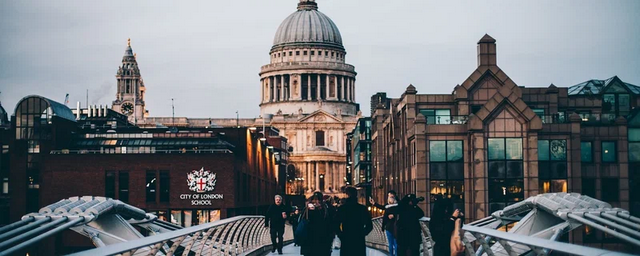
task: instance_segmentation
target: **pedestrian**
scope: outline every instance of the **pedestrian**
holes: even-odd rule
[[[366,207],[366,206],[359,204],[357,198],[357,189],[354,187],[347,187],[345,190],[347,197],[344,205],[341,205],[338,209],[336,219],[336,232],[342,243],[340,254],[342,256],[352,255],[361,256],[366,256],[366,251],[365,238],[373,228],[370,214]]]
[[[398,247],[397,251],[397,255],[402,256],[415,256],[419,255],[420,244],[422,243],[422,231],[420,223],[420,218],[424,217],[424,212],[417,205],[418,202],[424,200],[424,198],[416,198],[415,194],[408,194],[400,202],[398,206],[396,215],[397,243]]]
[[[294,205],[294,210],[291,214],[289,218],[289,222],[292,226],[292,229],[294,234],[294,246],[298,246],[297,242],[296,244],[295,241],[296,241],[295,236],[295,232],[297,229],[299,221],[300,215],[300,210],[295,206]]]
[[[397,238],[396,221],[396,216],[398,209],[397,193],[393,190],[390,190],[387,194],[387,204],[383,206],[383,205],[378,204],[370,197],[369,199],[370,203],[376,207],[384,210],[382,223],[382,227],[385,231],[387,237],[390,256],[397,256],[397,243],[396,236]]]
[[[435,201],[432,215],[430,223],[430,231],[434,242],[433,251],[434,256],[443,256],[456,255],[465,249],[464,248],[460,240],[459,230],[463,221],[463,215],[461,211],[457,209],[453,210],[453,202],[448,198],[438,197]]]
[[[321,192],[315,192],[309,199],[306,207],[302,214],[301,218],[305,221],[306,232],[307,236],[301,246],[300,254],[308,256],[329,256],[331,253],[331,247],[334,236],[335,236],[333,228],[333,215],[328,207],[323,200],[323,196]]]
[[[274,198],[274,204],[269,207],[265,216],[265,227],[270,227],[270,232],[272,244],[272,254],[277,250],[279,254],[284,254],[282,253],[283,245],[283,237],[285,229],[285,222],[289,215],[290,209],[284,204],[281,196],[277,194]]]

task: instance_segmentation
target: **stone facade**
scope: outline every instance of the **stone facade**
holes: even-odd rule
[[[377,94],[372,118],[373,186],[376,200],[382,202],[388,190],[393,189],[402,194],[414,193],[427,199],[419,204],[429,216],[430,206],[436,198],[444,196],[452,199],[458,208],[463,209],[469,221],[480,219],[510,204],[541,193],[556,192],[578,192],[610,203],[614,206],[629,209],[637,214],[640,209],[634,186],[640,176],[640,135],[636,119],[636,106],[640,105],[640,87],[626,83],[615,77],[605,80],[591,80],[565,89],[551,85],[545,88],[527,88],[516,85],[496,64],[496,45],[494,39],[486,34],[478,43],[478,67],[462,84],[455,86],[452,93],[443,95],[419,94],[414,86],[410,85],[399,99],[390,99]],[[574,232],[574,239],[582,241],[582,232]]]

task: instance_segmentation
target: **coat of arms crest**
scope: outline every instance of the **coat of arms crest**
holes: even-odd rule
[[[187,176],[187,184],[190,190],[196,192],[200,193],[212,191],[214,190],[216,182],[216,174],[206,170],[205,171],[203,166],[200,170],[192,170]]]

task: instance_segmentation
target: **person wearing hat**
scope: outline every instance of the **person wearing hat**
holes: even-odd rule
[[[347,187],[346,190],[347,198],[344,205],[342,205],[337,209],[336,224],[337,229],[336,232],[342,243],[340,254],[342,256],[350,255],[359,256],[366,256],[365,236],[369,234],[373,228],[373,226],[370,213],[365,206],[358,203],[357,198],[357,189],[354,187]]]
[[[308,199],[307,205],[302,214],[301,218],[306,220],[307,236],[304,242],[301,246],[300,254],[308,256],[329,256],[331,253],[331,246],[335,235],[333,228],[333,214],[323,200],[323,194],[320,192],[314,192],[312,196]]]
[[[400,201],[396,218],[397,240],[398,249],[397,250],[397,255],[412,255],[416,256],[419,255],[420,245],[422,242],[422,232],[420,224],[420,218],[424,217],[424,212],[417,205],[418,202],[424,200],[424,198],[417,198],[415,194],[408,194]]]

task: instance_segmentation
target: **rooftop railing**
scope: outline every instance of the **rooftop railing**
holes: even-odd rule
[[[617,116],[616,114],[603,114],[597,113],[599,114],[579,114],[582,120],[582,123],[589,124],[611,124],[615,123]]]
[[[564,116],[566,115],[558,114],[553,114],[551,115],[539,115],[540,119],[541,119],[543,124],[557,124],[568,123],[568,117]]]
[[[261,67],[261,71],[264,72],[271,71],[272,69],[289,68],[328,68],[344,70],[354,72],[355,70],[354,66],[348,64],[337,62],[323,62],[317,61],[319,62],[283,62],[268,64]]]
[[[458,115],[460,116],[444,115],[436,115],[434,116],[426,116],[427,121],[427,125],[441,124],[450,125],[462,124],[466,124],[468,120],[468,116]]]

